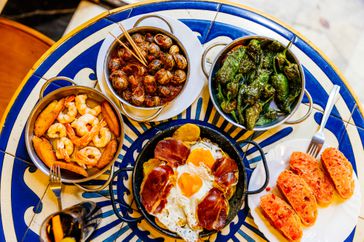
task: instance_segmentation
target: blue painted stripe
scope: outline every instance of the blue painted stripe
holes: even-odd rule
[[[245,239],[249,242],[254,242],[254,240],[244,232],[243,231],[239,229],[238,232],[240,235],[244,237],[244,239]]]
[[[140,136],[141,134],[137,128],[133,125],[127,117],[123,116],[123,120],[126,125],[133,131],[136,136]]]
[[[203,103],[202,97],[200,97],[197,102],[196,112],[195,117],[196,120],[200,120],[200,116],[202,107],[202,103]]]
[[[213,11],[217,11],[219,4],[210,2],[192,1],[194,0],[190,1],[178,1],[164,2],[154,3],[137,7],[133,9],[131,15],[130,13],[130,17],[136,16],[137,15],[149,13],[158,11],[178,9],[182,9],[186,11],[188,11],[188,9],[197,9]]]
[[[191,119],[191,106],[189,106],[186,110],[186,119]]]
[[[104,242],[109,242],[116,241],[116,239],[123,235],[127,230],[128,232],[129,227],[130,226],[126,225],[118,231],[113,234],[110,236],[108,237],[110,238],[105,239]]]
[[[242,223],[249,229],[258,235],[263,238],[265,238],[263,233],[259,231],[256,227],[254,227],[245,221]],[[248,213],[248,216],[252,218],[250,213]]]
[[[207,107],[205,113],[204,121],[208,122],[206,121],[208,121],[210,116],[212,112],[213,104],[211,100],[212,99],[209,99]]]
[[[294,131],[292,127],[288,127],[281,130],[275,134],[271,136],[258,144],[263,148],[274,143],[279,140],[287,136]],[[249,155],[257,151],[257,149],[255,146],[251,146],[253,147],[251,148],[247,151],[247,155]]]

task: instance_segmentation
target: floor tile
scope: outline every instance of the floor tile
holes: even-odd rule
[[[349,124],[346,128],[346,131],[339,143],[339,148],[352,164],[355,171],[359,180],[361,187],[360,191],[363,199],[364,195],[364,148],[363,150],[364,144],[364,129]],[[364,218],[364,201],[362,204],[360,214],[361,217]]]
[[[1,221],[5,234],[6,241],[18,241],[22,240],[23,236],[27,229],[29,222],[40,205],[40,199],[46,187],[40,185],[42,177],[38,176],[33,176],[38,172],[35,168],[26,163],[7,154],[0,152],[1,176]],[[30,184],[32,184],[32,189],[29,188]],[[15,207],[14,204],[18,204]]]

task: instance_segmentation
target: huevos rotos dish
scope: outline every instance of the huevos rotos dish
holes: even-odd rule
[[[252,191],[246,190],[246,173],[241,155],[228,138],[211,126],[207,126],[202,123],[196,124],[189,123],[182,125],[175,125],[158,132],[143,148],[138,156],[134,167],[129,167],[123,171],[133,170],[133,191],[135,200],[142,217],[130,219],[120,214],[115,205],[113,207],[115,214],[123,221],[127,222],[138,221],[143,217],[158,231],[175,238],[181,238],[187,241],[197,241],[201,238],[208,236],[221,230],[231,222],[242,207],[246,195],[262,192],[268,183],[270,174],[266,173],[265,182],[259,189]],[[267,167],[263,151],[254,141],[242,141],[254,145],[260,152],[264,166]],[[112,201],[116,203],[112,188],[109,184],[109,189]]]

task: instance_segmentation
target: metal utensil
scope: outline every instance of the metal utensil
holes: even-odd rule
[[[334,86],[330,93],[326,106],[321,122],[319,130],[316,132],[312,138],[307,150],[307,153],[314,157],[317,157],[325,141],[325,137],[323,131],[324,128],[327,122],[333,107],[334,107],[338,95],[340,90],[340,86],[336,85],[334,85]]]
[[[50,189],[51,189],[57,198],[59,211],[63,210],[62,209],[61,194],[62,187],[61,176],[60,166],[56,165],[52,165],[50,169],[49,182]]]

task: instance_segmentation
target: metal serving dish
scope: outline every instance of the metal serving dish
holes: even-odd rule
[[[49,175],[49,167],[45,165],[36,153],[32,143],[32,138],[34,135],[34,128],[35,122],[38,116],[47,106],[50,103],[54,100],[58,100],[66,96],[82,94],[87,94],[89,98],[99,102],[107,101],[113,109],[116,116],[117,116],[120,126],[120,136],[117,137],[118,145],[117,150],[113,159],[110,163],[101,170],[95,169],[88,169],[87,171],[89,175],[88,177],[83,177],[80,175],[70,172],[66,170],[62,170],[62,182],[75,184],[93,180],[105,173],[107,170],[111,169],[108,181],[100,188],[95,190],[100,190],[107,186],[112,177],[113,171],[113,166],[116,159],[122,148],[124,134],[123,121],[122,117],[117,107],[110,99],[100,92],[92,88],[81,86],[68,86],[60,88],[50,93],[43,97],[44,92],[46,88],[50,83],[58,80],[62,80],[70,82],[74,85],[76,85],[69,77],[54,77],[47,81],[42,87],[40,94],[40,100],[29,115],[25,130],[25,142],[28,153],[31,159],[37,167],[40,170],[47,175]],[[91,189],[83,189],[87,191]],[[79,185],[79,187],[84,188]]]
[[[268,37],[260,36],[248,36],[246,37],[239,38],[228,44],[224,43],[216,43],[206,48],[202,56],[201,63],[202,68],[204,73],[208,79],[208,82],[210,97],[215,107],[220,114],[222,116],[228,121],[234,125],[244,129],[246,129],[245,126],[238,123],[228,114],[223,112],[219,104],[217,97],[217,89],[216,84],[214,80],[216,73],[220,68],[222,64],[224,58],[228,52],[238,45],[246,45],[250,40],[254,39],[263,40],[274,41],[274,39]],[[310,114],[312,110],[313,105],[311,96],[305,88],[305,77],[302,66],[296,56],[292,52],[289,48],[294,41],[291,41],[287,48],[288,50],[286,54],[288,59],[295,63],[299,66],[299,70],[301,78],[301,92],[296,101],[293,105],[292,111],[288,114],[280,116],[275,120],[268,124],[261,126],[255,126],[253,130],[256,131],[262,131],[266,130],[271,129],[284,123],[290,124],[294,124],[299,123],[307,119]],[[302,101],[304,95],[305,93],[309,101],[309,108],[306,114],[300,118],[296,120],[289,120],[292,116],[297,110]],[[209,51],[218,46],[225,46],[217,55],[211,66],[210,71],[207,71],[206,64],[206,58]],[[281,42],[280,44],[284,46]]]
[[[168,103],[166,103],[163,105],[152,107],[140,107],[132,104],[127,101],[117,94],[112,85],[109,79],[110,73],[108,65],[111,55],[120,44],[119,44],[117,40],[114,40],[107,51],[105,57],[104,66],[105,80],[112,94],[121,102],[120,107],[123,113],[128,117],[136,121],[144,122],[145,121],[149,121],[153,119],[159,115]],[[139,18],[135,23],[132,29],[128,30],[129,35],[140,32],[145,33],[143,32],[161,33],[171,38],[178,46],[185,57],[187,61],[186,80],[182,89],[178,95],[174,99],[170,101],[171,103],[175,99],[184,91],[190,76],[190,61],[189,56],[185,48],[182,43],[173,33],[173,29],[170,23],[164,18],[158,15],[149,15]],[[140,22],[148,18],[157,18],[165,22],[169,28],[169,32],[163,29],[157,27],[149,26],[143,26],[137,27],[140,23]],[[115,36],[119,39],[125,38],[123,33],[118,36]],[[140,115],[147,112],[147,116]],[[127,110],[124,106],[124,103],[128,108]]]
[[[269,171],[267,167],[265,156],[263,151],[258,144],[253,141],[248,140],[241,142],[251,144],[256,147],[260,153],[265,170],[265,181],[261,188],[250,192],[247,188],[248,182],[243,159],[237,148],[226,135],[220,132],[215,126],[204,123],[200,121],[192,121],[188,123],[193,123],[199,126],[201,131],[201,137],[210,139],[214,143],[216,144],[233,159],[237,162],[239,172],[239,176],[235,191],[233,195],[229,200],[229,205],[230,207],[225,226],[228,226],[240,210],[245,206],[244,202],[247,195],[259,193],[267,187],[269,180]],[[171,136],[181,125],[167,125],[167,127],[162,129],[145,145],[144,145],[135,162],[134,167],[120,168],[115,174],[115,178],[120,172],[133,171],[132,180],[132,188],[134,197],[138,210],[141,213],[141,217],[136,218],[124,217],[116,206],[119,202],[121,206],[129,206],[130,211],[132,211],[130,206],[123,203],[115,199],[113,187],[111,183],[109,185],[109,190],[113,208],[115,213],[119,219],[125,222],[138,222],[144,218],[155,228],[159,231],[169,236],[176,238],[180,238],[179,235],[167,229],[160,226],[156,221],[154,216],[148,213],[141,202],[140,194],[143,178],[143,164],[153,157],[154,157],[154,149],[159,141]],[[204,230],[200,233],[200,237],[205,237],[217,232],[219,232],[214,230]],[[123,194],[117,190],[118,197]],[[124,180],[119,177],[118,182]]]

